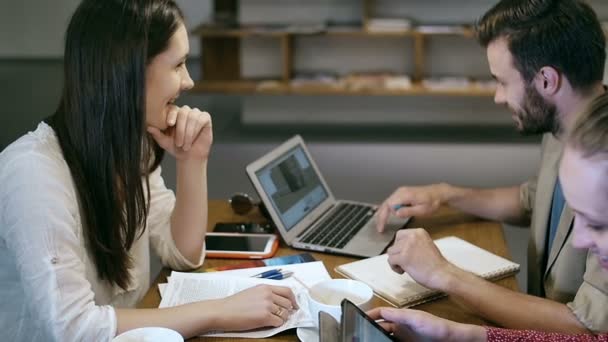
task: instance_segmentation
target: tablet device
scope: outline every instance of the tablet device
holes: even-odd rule
[[[278,248],[278,240],[276,235],[272,234],[251,234],[229,233],[207,233],[205,239],[206,256],[210,258],[227,258],[250,259],[259,259],[271,257],[275,254]]]
[[[397,341],[397,339],[385,330],[358,307],[347,299],[344,299],[341,304],[342,310],[341,331],[342,341],[363,341],[386,342]]]

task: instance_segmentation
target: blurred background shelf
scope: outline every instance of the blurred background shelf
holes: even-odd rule
[[[218,93],[248,95],[253,95],[257,94],[264,95],[332,95],[358,96],[362,95],[373,96],[405,96],[420,95],[431,96],[435,95],[440,96],[462,96],[485,97],[494,95],[494,89],[485,89],[474,86],[461,88],[445,89],[430,89],[425,87],[420,84],[414,84],[408,89],[385,89],[381,88],[361,89],[351,89],[326,85],[316,85],[294,86],[277,81],[270,81],[274,84],[268,86],[264,86],[264,81],[244,80],[239,80],[235,81],[208,81],[196,82],[192,91],[203,93]]]
[[[339,23],[327,21],[305,23],[299,22],[269,23],[239,23],[239,9],[245,5],[237,0],[214,0],[212,22],[203,22],[191,31],[192,35],[199,38],[202,47],[200,63],[201,76],[193,90],[198,93],[217,93],[249,95],[253,94],[276,95],[359,95],[404,96],[420,95],[431,96],[462,96],[485,97],[494,95],[492,89],[469,86],[436,89],[422,86],[423,80],[446,75],[434,75],[427,64],[432,40],[439,37],[454,37],[468,41],[475,37],[472,23],[436,25],[424,23],[416,25],[408,19],[377,17],[376,8],[381,0],[363,0],[351,3],[353,7],[360,6],[354,12],[360,11],[360,16],[352,22]],[[292,82],[298,80],[299,72],[294,56],[316,52],[304,51],[307,47],[301,42],[306,39],[318,39],[330,41],[337,39],[359,39],[361,46],[368,46],[377,40],[391,40],[391,45],[408,47],[402,58],[404,64],[410,66],[406,70],[392,71],[397,77],[404,77],[413,85],[406,89],[402,87],[398,89],[382,87],[343,87],[319,85],[294,86]],[[273,76],[277,83],[269,87],[263,82],[248,80],[248,75],[243,75],[243,66],[245,55],[242,45],[245,39],[271,39],[273,44],[278,46],[278,74]],[[360,70],[347,75],[343,74],[345,70],[334,71],[342,77],[356,76]],[[457,75],[465,80],[474,76],[464,73]],[[377,71],[379,75],[386,71],[366,70],[362,73],[372,74]],[[276,7],[289,5],[277,2]],[[335,49],[340,49],[340,44],[334,44]],[[488,73],[485,83],[491,81]],[[322,70],[327,73],[332,70]]]

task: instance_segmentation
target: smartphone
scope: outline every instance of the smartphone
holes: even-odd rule
[[[205,242],[206,248],[206,256],[210,258],[226,258],[249,259],[261,259],[270,257],[274,255],[278,248],[279,241],[276,235],[272,234],[251,234],[229,233],[218,233],[212,232],[206,234]]]
[[[341,304],[342,310],[341,331],[342,341],[364,341],[387,342],[398,341],[395,337],[385,330],[358,307],[347,299],[344,299]]]

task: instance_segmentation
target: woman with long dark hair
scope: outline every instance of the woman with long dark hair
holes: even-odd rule
[[[0,270],[0,329],[7,340],[107,341],[121,332],[142,326],[162,326],[171,328],[188,337],[212,330],[236,331],[283,324],[296,302],[289,288],[270,286],[255,287],[224,299],[201,302],[165,309],[132,309],[149,287],[149,245],[159,254],[163,263],[178,271],[200,267],[204,259],[204,240],[207,222],[207,193],[206,168],[212,140],[211,115],[194,108],[174,105],[179,93],[194,86],[185,65],[189,47],[183,15],[173,0],[84,0],[75,11],[66,33],[64,61],[65,76],[63,93],[57,111],[31,132],[14,142],[0,154]],[[176,158],[177,184],[176,195],[165,187],[159,167],[164,151]]]

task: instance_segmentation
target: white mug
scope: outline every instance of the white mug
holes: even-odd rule
[[[308,296],[309,311],[312,319],[316,327],[318,327],[318,315],[320,311],[327,312],[339,322],[341,321],[341,301],[346,298],[365,311],[371,309],[371,301],[373,297],[373,290],[366,284],[362,282],[349,279],[331,279],[320,282],[314,285],[309,289]]]

